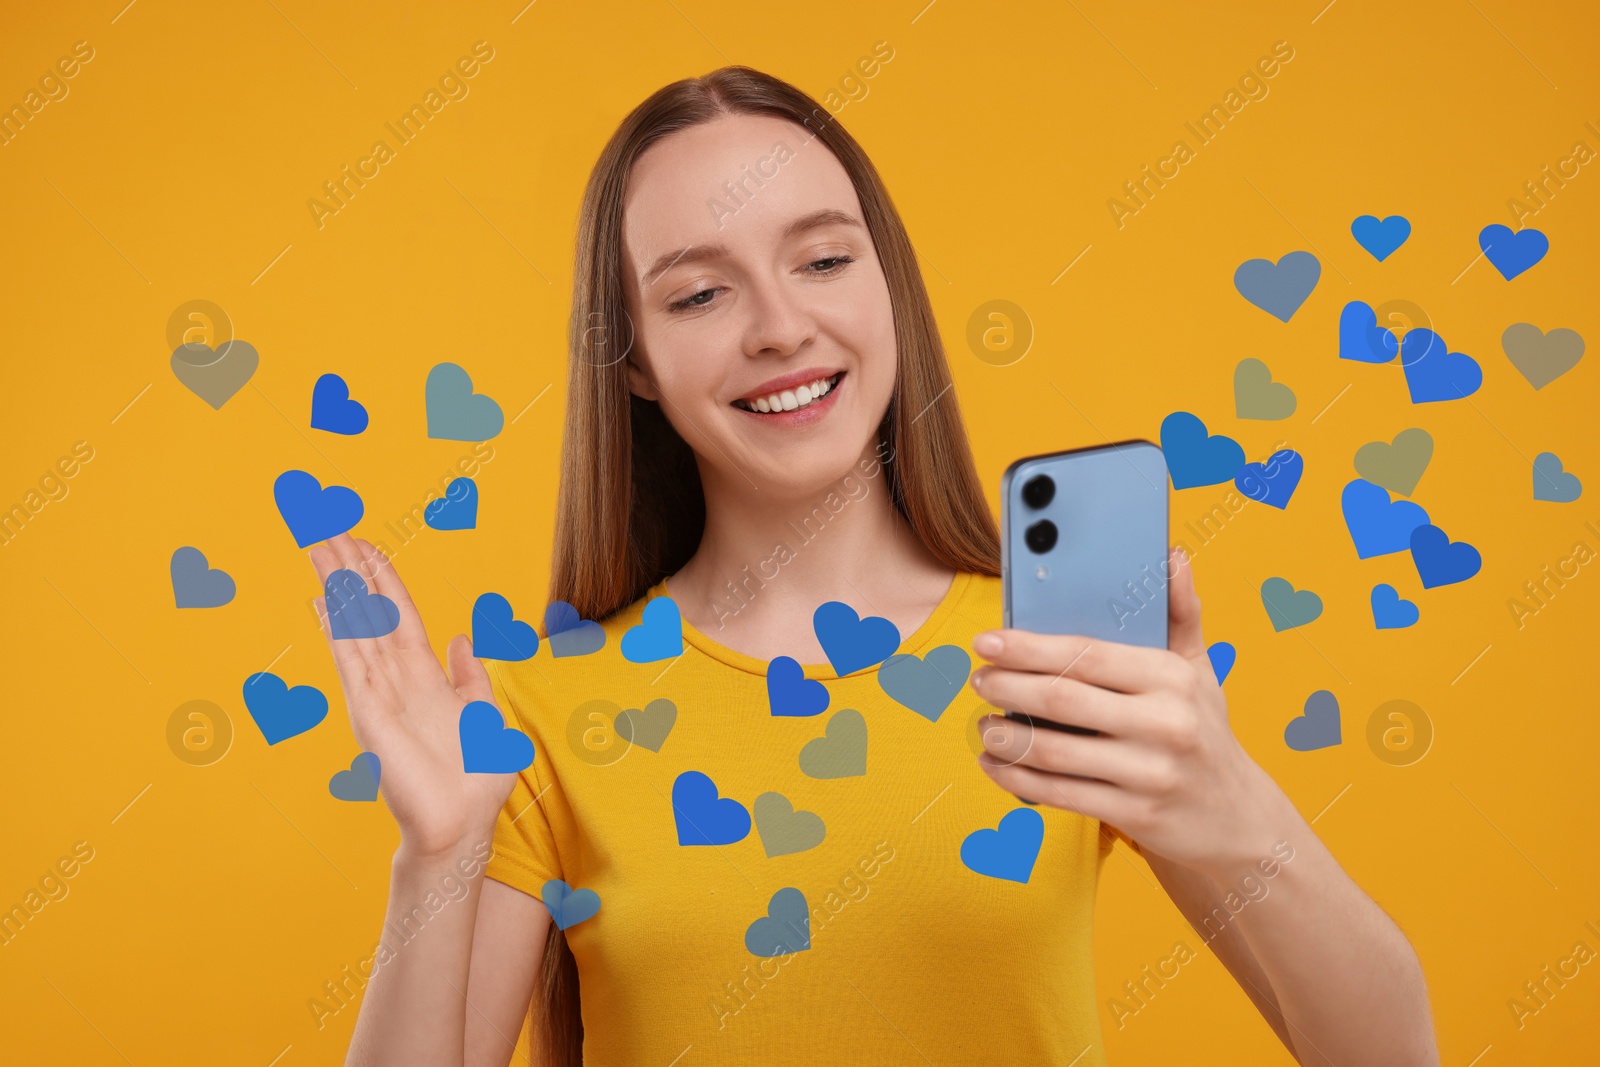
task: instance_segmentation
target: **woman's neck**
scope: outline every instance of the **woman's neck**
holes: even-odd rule
[[[802,497],[777,498],[741,480],[731,484],[702,464],[701,475],[706,501],[706,526],[697,552],[667,583],[684,619],[716,642],[760,660],[789,655],[803,664],[827,662],[811,623],[815,609],[825,601],[844,601],[861,614],[888,617],[905,638],[921,626],[948,591],[955,573],[927,550],[892,503],[881,453],[875,443],[864,450],[857,464],[820,490]]]

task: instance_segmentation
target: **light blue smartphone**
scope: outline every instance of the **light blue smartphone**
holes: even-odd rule
[[[1001,491],[1003,626],[1042,633],[1082,635],[1107,641],[1165,649],[1168,645],[1168,469],[1159,446],[1140,439],[1016,460],[1004,473]],[[1078,733],[1096,732],[1007,710],[1007,717],[1026,719],[1035,725]]]

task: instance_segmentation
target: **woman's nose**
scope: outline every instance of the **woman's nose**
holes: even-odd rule
[[[750,296],[747,306],[750,315],[745,332],[745,352],[750,355],[777,353],[787,355],[801,348],[815,336],[816,324],[803,299],[803,295],[781,275],[762,279],[747,290]]]

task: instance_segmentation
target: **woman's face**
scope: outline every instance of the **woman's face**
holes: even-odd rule
[[[776,117],[735,115],[679,131],[652,145],[634,164],[626,196],[623,234],[625,282],[635,339],[628,370],[632,392],[659,403],[666,417],[697,455],[702,470],[733,486],[800,496],[836,480],[871,446],[894,389],[898,353],[889,290],[853,186],[839,161],[803,128]]]

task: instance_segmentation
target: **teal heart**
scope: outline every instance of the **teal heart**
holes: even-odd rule
[[[1288,580],[1279,577],[1274,577],[1266,580],[1261,586],[1260,595],[1275,631],[1279,632],[1307,624],[1319,617],[1323,609],[1322,601],[1318,595],[1308,590],[1297,591]]]
[[[898,653],[890,656],[878,669],[879,686],[893,699],[935,723],[965,685],[971,668],[971,657],[957,645],[943,645],[935,648],[922,658],[910,653]]]
[[[556,926],[563,931],[594,916],[600,910],[601,901],[597,893],[589,889],[573,889],[566,881],[553,879],[544,883],[541,893],[541,899],[549,911]]]
[[[769,902],[767,916],[756,920],[748,927],[745,937],[746,948],[754,955],[764,957],[775,957],[805,950],[810,948],[809,910],[803,893],[796,887],[786,887],[777,891]]]
[[[1580,480],[1573,474],[1565,471],[1561,460],[1555,453],[1543,452],[1536,457],[1533,466],[1533,496],[1535,500],[1551,502],[1575,502],[1581,496],[1582,488]]]

